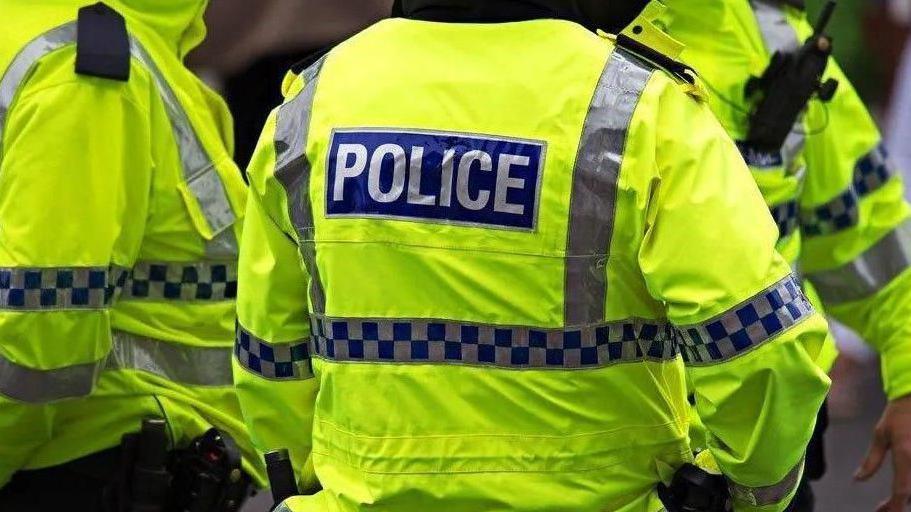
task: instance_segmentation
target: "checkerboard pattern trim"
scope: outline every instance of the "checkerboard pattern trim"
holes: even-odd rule
[[[230,300],[236,298],[237,288],[237,262],[224,262],[216,263],[206,262],[182,263],[140,262],[133,269],[123,291],[122,298],[126,300],[133,299],[204,301]]]
[[[288,343],[272,343],[255,336],[238,323],[236,329],[234,354],[240,365],[246,369],[265,378],[276,380],[301,380],[313,377],[310,356],[310,342],[304,340]]]
[[[547,329],[527,327],[483,325],[442,320],[412,319],[355,319],[312,317],[313,347],[314,357],[336,361],[451,364],[519,369],[574,369],[602,367],[617,363],[640,361],[669,361],[676,357],[675,333],[670,325],[639,321],[614,322],[572,329]]]
[[[770,211],[779,231],[779,238],[783,239],[794,233],[797,229],[799,223],[798,210],[798,205],[796,201],[789,201],[771,207]]]
[[[102,309],[108,307],[117,297],[128,278],[128,270],[119,267],[17,268],[0,268],[0,309],[13,310],[86,309]]]
[[[859,203],[860,199],[884,186],[892,176],[892,165],[884,146],[879,145],[866,155],[859,159],[855,166],[851,186],[831,201],[818,207],[800,211],[800,221],[802,233],[810,237],[835,233],[855,226],[859,218]]]
[[[790,275],[747,301],[709,321],[696,325],[677,327],[681,333],[681,352],[685,363],[692,365],[713,364],[731,359],[758,346],[792,327],[813,314],[813,309],[803,292],[796,276]]]
[[[232,300],[236,297],[237,283],[237,267],[235,262],[219,263],[200,262],[194,263],[168,263],[140,262],[132,269],[115,266],[110,267],[12,268],[0,268],[0,310],[101,309],[111,306],[117,300],[154,300],[213,301]]]

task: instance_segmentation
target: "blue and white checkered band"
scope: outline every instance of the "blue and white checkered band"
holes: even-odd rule
[[[784,239],[796,231],[799,223],[798,210],[798,203],[795,201],[790,201],[770,207],[770,211],[779,231],[779,239]]]
[[[728,360],[756,347],[787,330],[813,314],[813,308],[805,296],[796,277],[791,274],[774,285],[738,306],[702,324],[677,327],[681,332],[681,352],[686,363],[690,365],[710,364]]]
[[[884,146],[880,145],[859,159],[855,166],[851,185],[834,199],[824,204],[814,208],[801,210],[800,215],[801,230],[803,234],[810,237],[835,233],[855,226],[859,218],[859,205],[860,199],[879,189],[887,183],[893,174],[890,160]]]
[[[107,267],[32,268],[26,267],[0,268],[0,309],[27,310],[56,309],[99,309],[109,307],[117,300],[154,300],[211,301],[232,300],[236,297],[237,281],[237,268],[235,262],[219,263],[200,262],[196,263],[161,263],[139,262],[132,270],[117,266]]]
[[[301,340],[283,343],[269,342],[256,336],[244,328],[238,323],[236,329],[235,345],[234,354],[239,364],[246,369],[265,378],[280,380],[299,380],[313,377],[310,356],[310,340]]]
[[[100,309],[109,306],[117,296],[127,280],[129,270],[118,267],[27,268],[0,268],[0,309],[18,310],[65,309]]]
[[[445,364],[484,366],[517,369],[576,369],[604,367],[616,363],[643,361],[669,361],[676,357],[675,333],[670,325],[641,321],[614,322],[567,330],[526,327],[485,325],[442,320],[412,319],[363,319],[312,317],[313,356],[334,361]]]
[[[139,262],[133,269],[121,295],[124,300],[130,299],[206,301],[230,300],[236,298],[237,286],[237,263],[232,261],[215,263],[207,262],[172,263],[160,262]]]
[[[751,167],[755,169],[760,169],[781,168],[784,164],[784,160],[781,150],[775,151],[766,151],[755,148],[745,141],[736,141],[736,145],[740,152],[745,162]]]
[[[538,200],[545,157],[546,142],[487,135],[413,130],[373,129],[335,130],[332,134],[326,172],[326,216],[332,218],[343,217],[380,218],[527,230],[534,230],[537,218]]]

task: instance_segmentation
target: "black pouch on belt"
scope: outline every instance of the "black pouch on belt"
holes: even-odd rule
[[[175,451],[171,459],[170,468],[174,476],[171,505],[168,510],[183,512],[236,512],[246,499],[251,494],[252,484],[250,477],[242,470],[240,450],[234,440],[227,434],[213,428],[194,440],[187,448]]]

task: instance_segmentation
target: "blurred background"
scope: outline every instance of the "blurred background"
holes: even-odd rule
[[[331,2],[312,0],[213,0],[207,15],[209,38],[190,58],[191,65],[223,93],[235,117],[236,156],[242,168],[247,164],[268,112],[281,102],[280,84],[288,69],[314,52],[341,40],[389,14],[392,0],[335,0]],[[911,44],[905,52],[911,24],[911,0],[838,0],[838,8],[828,31],[834,37],[835,56],[883,129],[889,148],[901,169],[911,170]],[[819,511],[870,511],[888,494],[890,482],[888,469],[866,484],[855,484],[851,477],[867,449],[872,430],[884,405],[877,357],[851,331],[835,325],[842,353],[834,371],[830,407],[832,421],[827,439],[828,474],[816,487]],[[248,505],[244,512],[266,511],[270,499],[263,494]],[[824,0],[806,0],[811,20],[815,18]]]

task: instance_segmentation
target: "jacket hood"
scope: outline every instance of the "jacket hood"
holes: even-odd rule
[[[122,14],[133,25],[139,24],[146,30],[156,35],[181,58],[198,45],[205,38],[206,30],[203,17],[209,0],[102,0],[107,4]],[[76,8],[92,4],[96,0],[55,0],[61,3],[68,4]]]

